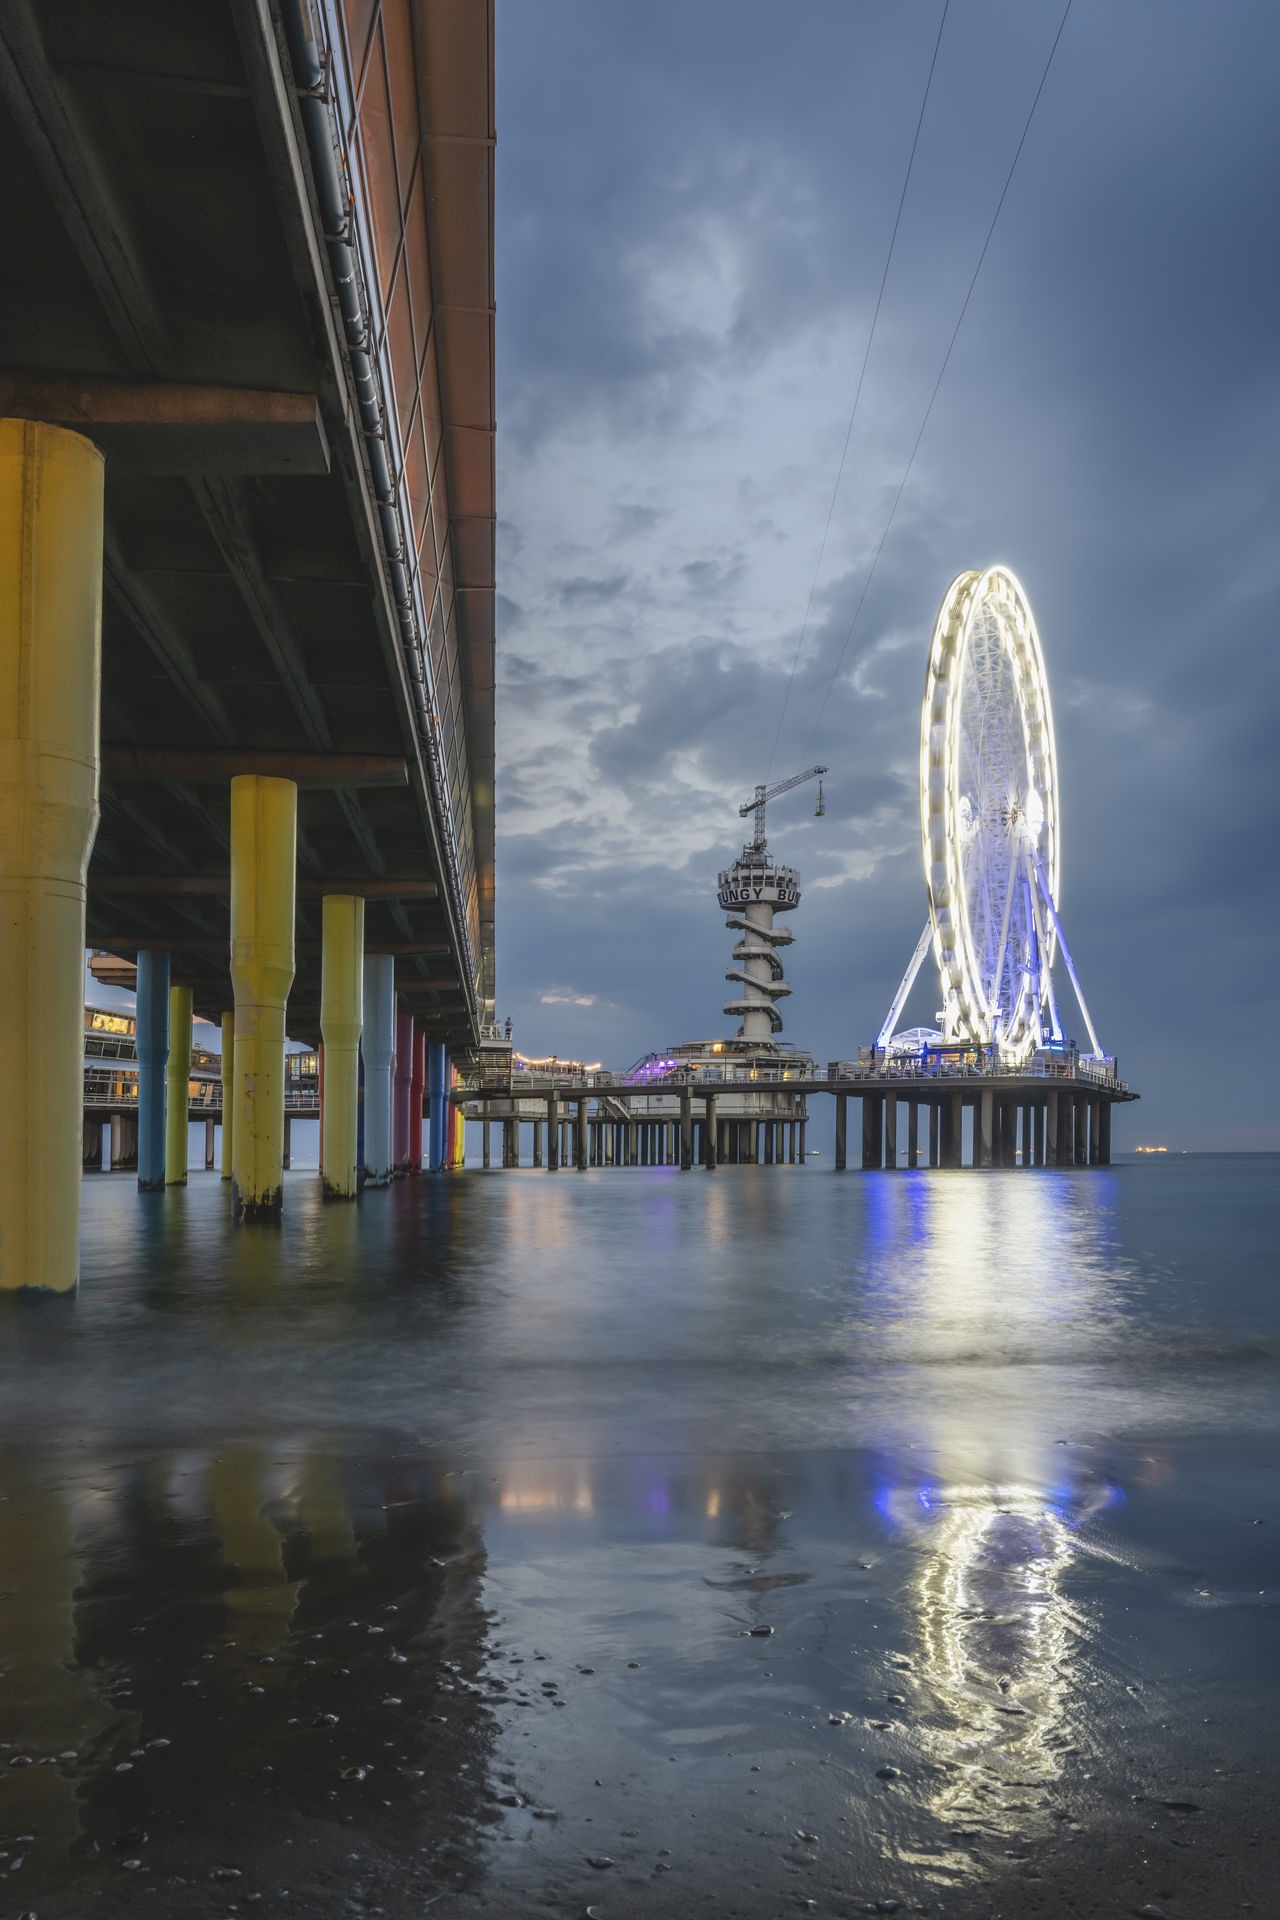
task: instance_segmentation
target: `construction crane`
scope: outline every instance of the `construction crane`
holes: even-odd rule
[[[770,787],[763,784],[757,785],[753,798],[738,808],[741,819],[754,812],[755,826],[752,850],[757,853],[763,852],[766,846],[765,823],[765,808],[767,802],[814,778],[819,777],[819,792],[816,812],[819,817],[826,812],[820,777],[829,769],[825,766],[816,766],[808,770]]]

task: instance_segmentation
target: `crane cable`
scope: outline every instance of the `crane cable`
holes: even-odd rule
[[[951,0],[944,0],[940,21],[910,152],[857,383],[851,412],[797,645],[780,710],[766,773],[766,782],[775,760],[783,723],[806,635],[816,589],[820,576],[840,485],[842,480],[895,247],[936,67],[941,40]]]
[[[807,756],[846,654],[917,455],[989,247],[1074,0],[1066,0],[1066,4],[972,276],[918,432],[845,638],[813,722],[802,757]]]

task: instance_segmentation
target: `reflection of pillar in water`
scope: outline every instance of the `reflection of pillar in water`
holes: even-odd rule
[[[209,1468],[210,1501],[225,1561],[236,1577],[223,1594],[224,1603],[236,1618],[238,1637],[249,1651],[261,1653],[273,1650],[288,1631],[296,1603],[298,1583],[288,1579],[284,1568],[282,1536],[267,1515],[262,1455],[252,1448],[231,1449]]]
[[[37,1833],[47,1862],[63,1858],[81,1831],[74,1754],[96,1743],[108,1718],[98,1674],[77,1665],[74,1601],[84,1572],[65,1491],[32,1479],[32,1465],[8,1451],[0,1455],[0,1562],[7,1594],[0,1612],[0,1669],[4,1674],[4,1733],[13,1754],[69,1754],[72,1758],[57,1766],[36,1765],[6,1769],[2,1807],[6,1834]]]

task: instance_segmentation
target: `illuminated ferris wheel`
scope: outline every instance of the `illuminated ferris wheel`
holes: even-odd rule
[[[1017,1067],[1039,1048],[1064,1044],[1054,987],[1053,961],[1060,947],[1096,1057],[1102,1056],[1061,928],[1058,909],[1060,865],[1056,759],[1048,686],[1039,639],[1026,596],[1012,572],[1000,566],[960,574],[948,588],[934,627],[923,703],[920,770],[922,839],[929,919],[878,1040],[889,1048],[899,1015],[930,945],[938,966],[943,998],[941,1017],[944,1039],[993,1050],[1004,1066]]]

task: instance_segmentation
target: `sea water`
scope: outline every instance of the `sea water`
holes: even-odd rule
[[[126,1175],[85,1182],[81,1289],[75,1299],[6,1301],[0,1325],[0,1868],[15,1913],[369,1913],[740,1914],[903,1912],[1280,1911],[1275,1885],[1280,1309],[1276,1252],[1280,1157],[1176,1157],[1096,1169],[834,1174],[814,1167],[479,1172],[408,1180],[350,1206],[322,1206],[315,1175],[287,1175],[282,1229],[233,1229],[219,1178],[141,1197]]]

